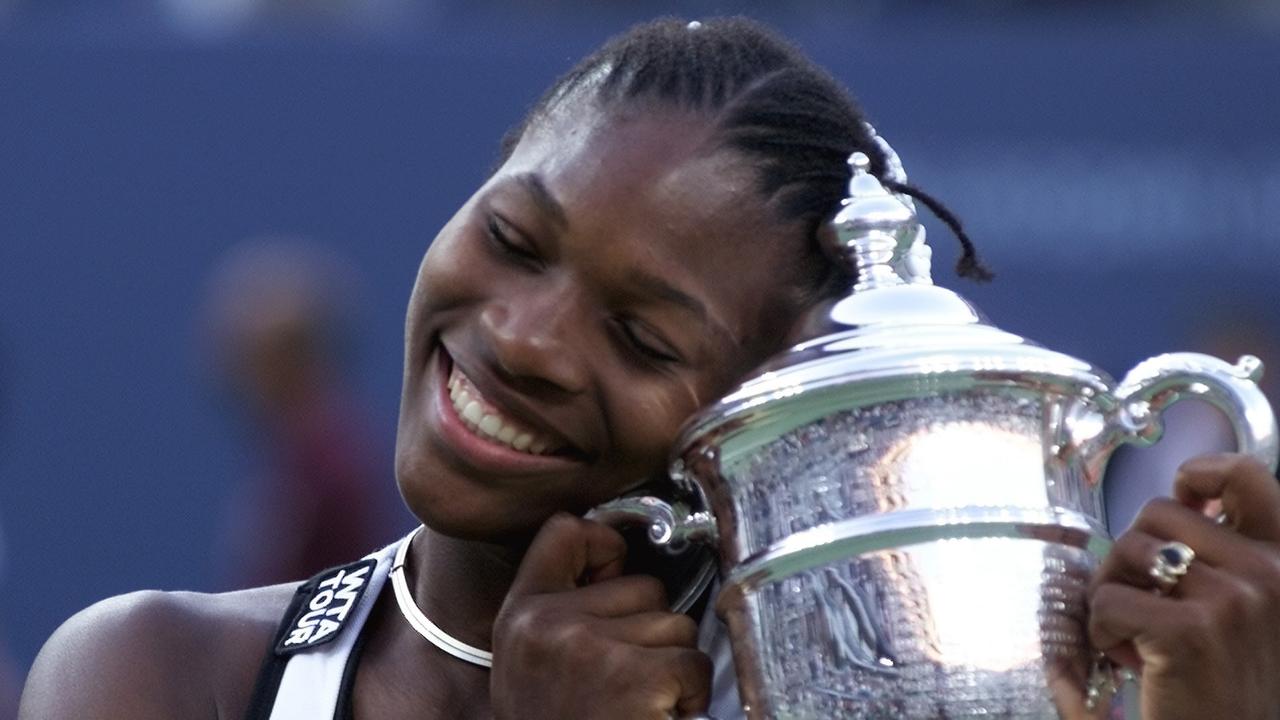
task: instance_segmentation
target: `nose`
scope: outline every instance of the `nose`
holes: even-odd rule
[[[588,369],[585,363],[586,349],[582,344],[581,313],[571,292],[550,291],[531,295],[526,293],[510,296],[487,305],[481,313],[481,325],[488,337],[499,371],[513,384],[526,384],[528,390],[548,389],[565,394],[576,394],[586,390],[588,383]]]

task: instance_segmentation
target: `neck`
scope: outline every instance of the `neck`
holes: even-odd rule
[[[463,642],[484,650],[490,650],[493,624],[515,576],[524,548],[477,541],[462,540],[437,533],[425,526],[413,539],[406,565],[407,577],[414,599],[420,610],[445,632]]]
[[[369,717],[438,719],[491,718],[488,669],[449,655],[420,635],[402,615],[390,586],[381,593],[370,619],[367,640],[357,673],[354,698],[354,717]],[[459,541],[424,528],[416,534],[407,552],[404,573],[415,604],[441,630],[462,642],[484,650],[490,649],[492,625],[512,580],[521,553],[488,544]]]

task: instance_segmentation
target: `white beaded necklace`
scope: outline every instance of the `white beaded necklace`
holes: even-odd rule
[[[492,653],[464,643],[445,632],[424,615],[416,604],[409,590],[405,576],[404,569],[408,548],[412,540],[423,529],[420,525],[402,542],[397,550],[390,573],[391,580],[398,606],[405,620],[421,635],[436,647],[455,657],[478,666],[488,668],[492,667]]]

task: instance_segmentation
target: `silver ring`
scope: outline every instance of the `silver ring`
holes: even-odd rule
[[[1195,552],[1183,542],[1171,541],[1160,546],[1154,557],[1149,573],[1156,582],[1158,590],[1165,594],[1171,592],[1181,579],[1188,571],[1195,558]]]

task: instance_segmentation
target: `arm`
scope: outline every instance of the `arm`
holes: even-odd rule
[[[44,646],[31,669],[20,704],[19,720],[139,720],[213,717],[217,715],[208,693],[193,692],[203,674],[197,665],[203,656],[191,619],[177,596],[147,590],[104,600],[73,616],[58,629]]]

